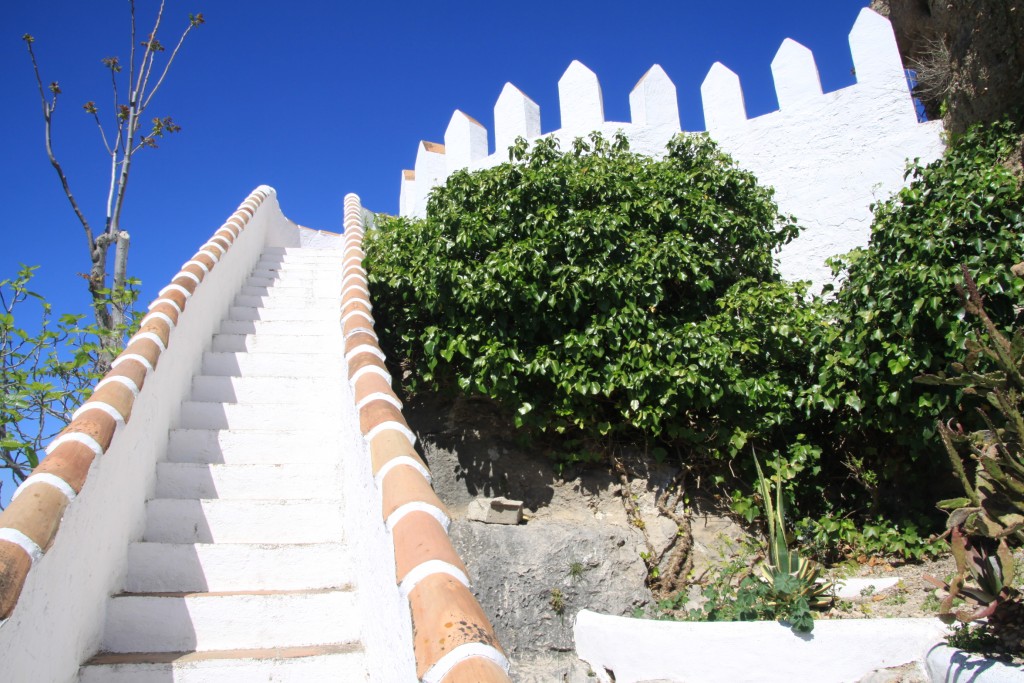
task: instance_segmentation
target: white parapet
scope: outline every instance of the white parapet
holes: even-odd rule
[[[680,118],[676,87],[660,65],[655,64],[641,78],[630,93],[629,99],[632,124],[640,126],[669,127],[678,133],[680,129]]]
[[[425,215],[427,198],[431,189],[442,183],[447,176],[446,150],[444,145],[426,141],[421,141],[418,148],[415,164],[415,191],[412,197],[412,215]]]
[[[765,683],[812,680],[818,683],[836,683],[864,680],[874,671],[922,661],[928,649],[946,635],[946,627],[936,618],[815,620],[813,634],[796,634],[788,626],[772,621],[750,622],[674,622],[613,616],[583,610],[577,615],[573,629],[576,651],[579,657],[590,665],[598,681],[610,682],[609,670],[618,683],[660,680],[724,683],[753,680]]]
[[[561,130],[562,134],[583,135],[601,128],[605,121],[601,88],[596,74],[577,60],[573,60],[558,82],[561,122]]]
[[[508,150],[519,136],[529,140],[541,136],[541,122],[539,106],[511,83],[506,83],[494,107],[495,149],[495,155],[506,160]]]
[[[414,206],[414,198],[416,189],[415,180],[416,178],[415,171],[410,169],[406,169],[402,171],[400,196],[399,203],[399,211],[401,216],[406,216],[412,214]]]
[[[893,116],[901,115],[902,123],[909,125],[917,122],[916,113],[909,93],[905,74],[895,37],[889,20],[867,8],[861,10],[849,36],[849,40],[858,86],[880,100],[895,101],[903,105],[888,112]]]
[[[718,143],[744,168],[754,173],[762,184],[774,187],[781,211],[795,216],[804,229],[800,237],[779,251],[780,269],[786,280],[811,280],[815,291],[833,279],[825,259],[868,244],[872,216],[870,204],[887,198],[905,184],[904,172],[907,160],[917,158],[924,164],[940,157],[943,149],[941,121],[918,124],[890,22],[869,9],[862,10],[848,38],[856,70],[856,84],[822,95],[812,54],[793,40],[784,42],[772,65],[781,110],[747,120],[729,118],[737,109],[724,109],[722,93],[731,88],[732,102],[743,101],[737,77],[715,65],[704,84],[711,83],[718,99],[710,102],[704,87],[707,128]]]
[[[487,129],[475,119],[456,109],[453,115],[444,136],[447,175],[459,170],[469,167],[472,163],[484,158],[488,153]]]
[[[713,137],[717,137],[720,133],[738,129],[746,123],[747,119],[744,98],[738,75],[719,62],[714,62],[701,86],[701,92],[706,129]]]
[[[849,37],[857,83],[839,90],[823,94],[814,55],[799,42],[784,40],[771,65],[780,109],[748,120],[740,78],[722,63],[714,63],[700,88],[706,129],[719,145],[764,185],[774,187],[781,211],[795,216],[804,230],[799,238],[779,251],[781,273],[789,280],[810,280],[817,291],[832,278],[824,260],[868,243],[871,220],[870,204],[889,197],[903,185],[906,160],[918,158],[924,164],[939,158],[943,149],[941,122],[918,123],[890,22],[870,9],[862,9]],[[631,123],[605,122],[600,84],[596,75],[581,63],[574,60],[558,83],[562,129],[542,134],[539,106],[511,84],[506,84],[494,108],[496,152],[479,158],[473,150],[486,145],[486,131],[463,120],[458,122],[463,147],[446,164],[441,145],[419,144],[415,175],[402,175],[401,215],[423,217],[426,213],[426,195],[456,168],[467,167],[474,171],[508,161],[508,148],[519,135],[531,141],[544,134],[556,137],[564,150],[573,139],[597,130],[608,137],[620,131],[626,135],[634,152],[654,156],[662,155],[670,138],[681,130],[676,89],[662,67],[653,66],[630,93]]]
[[[780,47],[771,65],[779,107],[784,111],[800,105],[809,98],[820,97],[822,93],[820,79],[813,55],[809,49],[797,42],[787,38]]]

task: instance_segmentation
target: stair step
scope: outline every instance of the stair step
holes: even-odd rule
[[[235,352],[258,351],[281,352],[309,352],[316,350],[339,349],[343,347],[342,337],[338,334],[323,334],[302,336],[266,335],[250,334],[246,335],[221,333],[214,335],[211,350],[219,352]]]
[[[222,464],[174,463],[163,462],[157,464],[156,498],[187,499],[258,500],[272,499],[293,500],[333,500],[340,499],[342,489],[341,472],[337,465],[308,463],[227,465]]]
[[[335,279],[313,278],[294,275],[292,276],[282,277],[278,274],[262,274],[260,275],[251,275],[245,282],[245,287],[266,288],[284,287],[302,289],[310,289],[324,296],[339,296],[341,277]]]
[[[249,277],[268,278],[275,278],[279,280],[304,279],[312,280],[319,283],[334,280],[341,280],[342,264],[333,265],[281,264],[256,264]]]
[[[319,249],[297,248],[297,251],[274,252],[270,251],[265,251],[260,255],[261,260],[276,260],[284,262],[297,261],[341,261],[344,257],[344,249]]]
[[[339,348],[337,353],[285,353],[263,352],[204,352],[201,373],[208,375],[283,377],[341,377],[343,369],[343,359]]]
[[[241,289],[238,295],[261,297],[276,297],[281,296],[300,297],[312,300],[319,304],[321,300],[340,301],[340,285],[336,287],[320,286],[312,284],[300,285],[294,285],[283,283],[276,284],[252,285],[246,284]]]
[[[144,541],[166,543],[299,543],[340,542],[343,538],[343,505],[338,501],[227,500],[208,499],[200,500],[157,498],[147,502],[146,526],[143,536]]]
[[[199,375],[193,378],[190,400],[204,402],[245,403],[250,405],[264,403],[307,405],[311,403],[340,405],[342,399],[343,383],[335,379],[318,378],[243,377]]]
[[[181,544],[138,542],[129,544],[125,589],[128,593],[187,591],[233,591],[321,589],[337,586],[350,586],[353,582],[353,571],[348,549],[340,543],[301,544]]]
[[[326,590],[208,593],[124,594],[114,596],[108,603],[106,626],[100,650],[113,653],[178,652],[309,646],[330,643],[348,643],[358,641],[359,631],[354,592],[348,590]]]
[[[242,464],[274,464],[284,462],[336,462],[339,457],[339,441],[335,439],[325,439],[323,431],[246,430],[172,429],[170,433],[167,461],[174,462]]]
[[[367,681],[365,657],[360,645],[351,643],[331,644],[299,647],[175,653],[138,653],[124,654],[102,653],[94,657],[81,669],[79,683],[169,683],[172,679],[176,683],[251,683],[258,680],[279,683],[323,683]]]
[[[327,310],[336,311],[340,309],[340,291],[339,296],[334,299],[319,297],[315,298],[311,297],[277,295],[273,296],[261,296],[237,295],[233,305],[240,307],[252,307],[264,310],[289,309],[302,310]]]
[[[307,335],[337,334],[341,331],[340,314],[330,319],[305,321],[257,320],[223,320],[218,332],[225,334],[256,334],[264,336],[276,336],[281,335],[293,337]]]
[[[279,321],[338,321],[340,317],[339,308],[321,309],[265,309],[241,306],[231,306],[228,315],[228,319],[240,321],[268,320]]]
[[[338,411],[335,405],[323,402],[311,402],[307,406],[286,401],[279,404],[261,403],[256,404],[186,401],[182,403],[178,426],[185,428],[212,429],[235,429],[286,428],[292,430],[316,429],[336,421]],[[300,391],[300,396],[304,395],[309,398],[308,391]]]

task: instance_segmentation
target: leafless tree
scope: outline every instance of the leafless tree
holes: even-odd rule
[[[33,45],[36,39],[30,34],[23,35],[37,82],[45,126],[46,153],[59,178],[60,184],[85,235],[91,266],[87,278],[96,324],[106,332],[103,344],[106,353],[100,355],[100,364],[108,363],[121,345],[129,296],[126,292],[129,234],[121,228],[120,223],[134,155],[146,148],[156,148],[158,138],[181,130],[171,117],[153,117],[144,125],[148,108],[163,84],[174,61],[189,34],[204,22],[203,14],[191,14],[174,47],[169,53],[157,37],[164,18],[165,0],[160,1],[151,30],[140,41],[136,21],[135,0],[129,0],[131,49],[127,65],[117,57],[103,58],[102,65],[110,71],[113,109],[104,125],[96,101],[85,102],[82,109],[95,120],[104,150],[110,159],[110,179],[103,229],[94,228],[76,200],[63,167],[58,160],[53,143],[53,121],[61,93],[58,80],[44,85]],[[111,246],[115,246],[112,283],[107,283],[108,255]]]

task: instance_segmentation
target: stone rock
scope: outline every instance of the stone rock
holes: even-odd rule
[[[646,568],[638,552],[638,533],[627,528],[551,520],[534,521],[521,526],[483,525],[457,519],[452,521],[450,535],[453,545],[466,564],[475,594],[494,625],[499,641],[514,661],[520,653],[536,654],[548,651],[573,651],[572,626],[576,613],[585,608],[608,614],[627,615],[652,599],[645,585]]]
[[[1018,105],[1024,98],[1024,39],[1024,1],[1012,0],[994,3],[987,0],[873,0],[870,7],[890,19],[906,66],[917,70],[921,94],[932,117],[938,117],[944,107],[947,129],[958,134],[974,123],[995,121],[1009,114],[1021,122],[1023,115]]]
[[[495,498],[478,498],[469,503],[467,510],[467,516],[469,520],[492,524],[518,525],[523,519],[523,502],[512,500],[502,497]]]

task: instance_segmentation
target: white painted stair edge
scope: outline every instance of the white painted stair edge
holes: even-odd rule
[[[684,681],[691,683],[727,683],[756,680],[760,683],[787,683],[810,680],[820,683],[854,683],[874,671],[914,662],[922,663],[929,649],[946,634],[946,627],[936,618],[817,620],[812,634],[799,635],[778,622],[674,622],[611,616],[584,610],[577,615],[573,629],[577,655],[589,664],[601,683],[610,683],[609,671],[614,673],[616,683],[634,683],[653,680]]]

